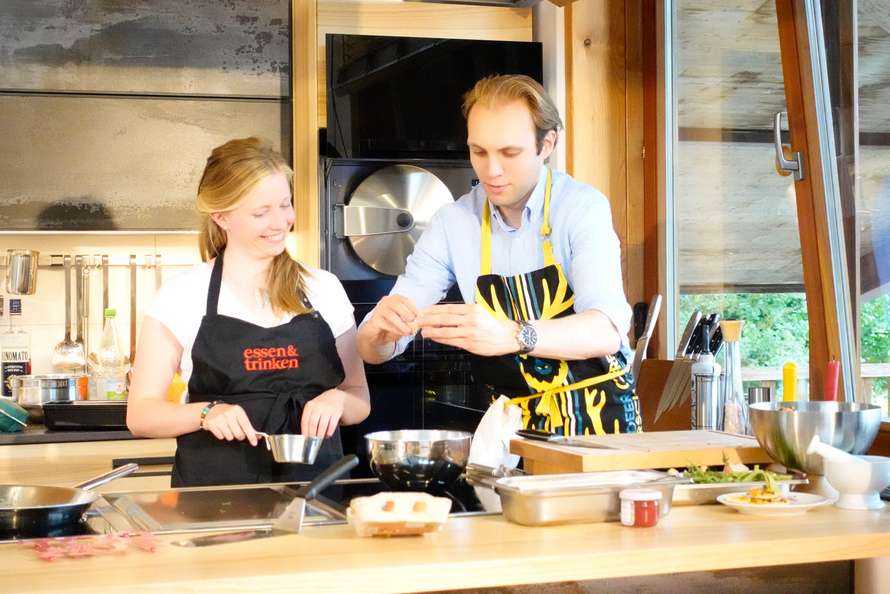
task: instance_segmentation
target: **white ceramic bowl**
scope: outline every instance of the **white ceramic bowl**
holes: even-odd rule
[[[867,510],[880,509],[884,507],[884,503],[880,498],[880,492],[890,484],[890,457],[865,455],[855,456],[867,464],[850,463],[824,460],[825,475],[830,484],[840,493],[835,505],[840,508],[858,510]]]

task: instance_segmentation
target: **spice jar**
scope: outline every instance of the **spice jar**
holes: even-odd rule
[[[619,493],[620,503],[620,520],[623,525],[634,527],[652,527],[658,523],[662,493],[654,489],[624,489]]]

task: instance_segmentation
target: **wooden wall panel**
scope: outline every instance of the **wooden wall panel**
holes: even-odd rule
[[[570,174],[602,191],[610,201],[614,226],[622,245],[622,269],[628,302],[648,301],[650,296],[643,293],[643,115],[641,30],[642,8],[641,1],[613,2],[606,0],[579,0],[566,8],[567,98],[567,169]]]
[[[318,137],[319,119],[317,109],[317,40],[316,0],[294,0],[292,11],[292,97],[294,189],[296,253],[298,259],[308,265],[317,266],[320,258],[320,234],[318,192]]]

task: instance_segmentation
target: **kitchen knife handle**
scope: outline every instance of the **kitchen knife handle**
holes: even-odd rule
[[[325,470],[308,484],[302,487],[297,491],[296,495],[306,500],[314,498],[318,493],[322,491],[343,474],[357,465],[359,461],[356,455],[351,454],[342,457],[339,461]]]
[[[521,429],[516,431],[516,435],[525,438],[542,441],[551,441],[554,435],[548,432],[534,429]]]

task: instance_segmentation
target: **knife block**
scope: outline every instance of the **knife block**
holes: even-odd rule
[[[655,414],[667,383],[667,379],[677,362],[669,360],[647,359],[642,362],[636,387],[636,393],[640,403],[644,431],[660,431],[689,430],[691,426],[691,414],[688,403],[688,399],[682,403],[664,412],[659,419],[655,421]]]

